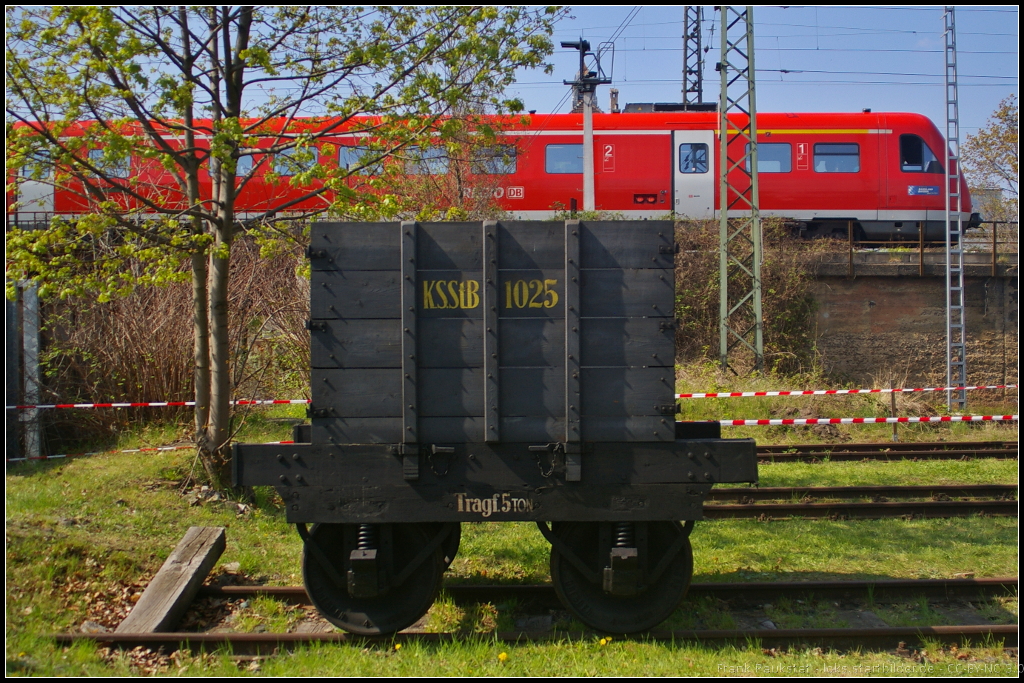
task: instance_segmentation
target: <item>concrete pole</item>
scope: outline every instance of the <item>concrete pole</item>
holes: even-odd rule
[[[583,154],[583,211],[596,211],[595,190],[594,147],[593,118],[593,104],[594,92],[590,89],[583,91],[583,115],[584,131]]]
[[[39,336],[40,321],[39,314],[38,286],[35,282],[30,281],[21,283],[22,295],[22,341],[24,372],[23,405],[38,405],[40,397]],[[22,411],[20,417],[23,427],[25,450],[25,458],[42,458],[42,448],[38,409],[27,409]]]

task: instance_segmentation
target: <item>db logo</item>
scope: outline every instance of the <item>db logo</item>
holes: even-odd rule
[[[524,187],[518,186],[516,187],[508,187],[506,191],[506,196],[510,199],[522,199],[525,195],[525,191]]]

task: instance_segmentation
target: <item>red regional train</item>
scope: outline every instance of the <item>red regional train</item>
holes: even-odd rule
[[[864,112],[858,113],[767,113],[758,115],[758,165],[762,214],[787,218],[804,236],[847,236],[851,221],[858,240],[918,240],[923,227],[925,240],[945,240],[945,141],[935,125],[921,114]],[[631,218],[717,218],[720,204],[717,162],[718,115],[714,112],[653,111],[594,115],[596,209]],[[506,120],[495,147],[472,170],[485,178],[499,205],[515,218],[541,219],[583,203],[582,114],[531,115]],[[296,164],[286,164],[287,152],[274,159],[258,153],[239,159],[239,175],[248,175],[235,207],[242,218],[291,201],[288,211],[316,209],[325,203],[289,181]],[[90,210],[81,187],[53,188],[52,183],[26,178],[19,185],[19,204],[8,194],[8,221],[25,224],[52,214],[78,214]],[[365,147],[366,135],[342,130],[317,142],[318,164],[355,164]],[[175,187],[157,164],[133,157],[130,165],[113,173],[153,188]],[[443,174],[449,171],[442,147],[420,149],[418,165],[405,167],[409,173]],[[961,178],[962,220],[966,226],[977,226],[981,216],[972,212],[967,185]],[[322,122],[293,122],[293,127],[329,125]],[[172,206],[181,200],[165,196],[159,200]],[[744,154],[738,141],[730,156]],[[98,149],[88,151],[99,161],[104,153]],[[264,180],[265,168],[276,172]],[[736,182],[742,182],[742,172],[736,171]]]

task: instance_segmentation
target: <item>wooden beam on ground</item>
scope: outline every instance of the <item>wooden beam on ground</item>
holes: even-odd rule
[[[151,633],[172,631],[194,598],[199,588],[225,549],[225,529],[221,527],[191,527],[147,587],[136,605],[116,629],[116,633]]]

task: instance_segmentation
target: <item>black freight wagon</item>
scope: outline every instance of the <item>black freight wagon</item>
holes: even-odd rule
[[[551,544],[551,577],[560,599],[583,623],[609,632],[631,632],[654,627],[676,608],[693,576],[689,532],[713,483],[757,481],[755,443],[748,439],[721,439],[717,424],[675,422],[674,226],[671,221],[549,222],[488,221],[481,223],[316,223],[311,233],[311,425],[296,430],[298,444],[235,446],[235,484],[276,486],[304,542],[303,573],[309,596],[327,619],[351,633],[389,633],[409,626],[427,611],[458,548],[460,522],[534,520]]]

